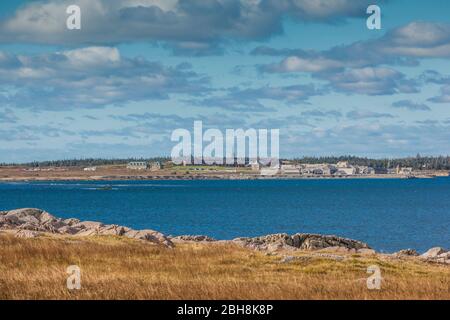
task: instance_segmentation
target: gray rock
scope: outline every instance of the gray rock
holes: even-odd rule
[[[275,252],[281,250],[288,250],[295,249],[294,247],[290,246],[283,246],[283,244],[277,243],[271,243],[267,245],[266,250],[269,252]]]
[[[70,219],[64,219],[63,221],[66,225],[71,226],[72,226],[81,222],[80,221],[79,219],[72,218],[68,218]]]
[[[173,247],[173,243],[172,242],[168,237],[161,233],[153,230],[138,230],[140,231],[132,230],[131,229],[125,233],[124,234],[125,237],[142,240],[163,244],[168,247]]]
[[[57,233],[63,234],[74,235],[81,231],[79,230],[81,229],[77,229],[72,227],[68,225],[64,225],[66,226],[60,227],[57,231],[59,232]]]
[[[217,240],[213,238],[203,235],[180,235],[182,236],[178,236],[171,238],[174,240],[180,241],[197,242],[216,242]]]
[[[96,230],[94,229],[99,229],[104,226],[104,224],[100,222],[90,221],[83,221],[76,224],[72,225],[74,228],[85,229],[91,229]]]
[[[437,258],[438,256],[447,252],[446,250],[440,247],[435,247],[430,249],[419,257],[429,259]]]
[[[30,208],[26,208],[24,209],[20,209],[2,212],[3,217],[0,221],[0,229],[24,229],[36,231],[48,232],[52,232],[55,230],[51,224],[42,223],[40,219],[45,212],[43,210]],[[49,214],[46,213],[43,218],[48,217]]]
[[[437,256],[437,258],[443,259],[445,260],[449,260],[450,258],[450,251],[448,252],[442,253]]]
[[[41,224],[50,224],[54,223],[58,221],[58,222],[61,220],[56,218],[50,214],[44,211],[40,213],[39,220]],[[63,223],[62,220],[61,222]]]
[[[118,225],[107,225],[100,227],[98,230],[98,234],[101,235],[112,235],[121,236],[125,234],[126,230],[127,229],[123,227]]]
[[[277,246],[280,249],[290,249],[313,250],[325,249],[326,248],[340,247],[357,250],[362,249],[371,249],[367,244],[360,241],[329,235],[307,234],[298,233],[291,236],[287,234],[274,234],[260,237],[250,238],[237,238],[233,240],[236,243],[246,247],[258,250],[267,250],[271,247]]]
[[[37,236],[44,232],[56,234],[80,236],[108,235],[119,236],[124,236],[131,238],[138,239],[170,247],[174,246],[168,237],[161,233],[151,230],[133,230],[129,228],[117,225],[106,225],[100,222],[88,221],[81,221],[77,219],[60,219],[40,209],[26,208],[0,212],[0,230],[16,230],[15,235],[19,237],[24,237],[28,238]]]
[[[407,256],[417,256],[419,255],[416,250],[412,249],[403,249],[393,254],[393,255],[398,257]]]

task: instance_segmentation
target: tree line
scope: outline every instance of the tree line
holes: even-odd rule
[[[311,157],[301,157],[290,159],[284,159],[300,164],[310,163],[313,164],[326,163],[335,164],[340,161],[347,161],[352,165],[367,166],[375,168],[382,168],[411,167],[416,170],[450,170],[450,156],[422,156],[419,154],[414,157],[396,158],[374,159],[365,157],[349,156],[333,156]],[[122,165],[132,161],[137,161],[158,162],[163,163],[171,160],[169,157],[154,157],[152,158],[137,158],[115,159],[90,158],[82,159],[72,159],[45,161],[38,161],[26,163],[0,163],[0,166],[18,166],[18,165],[30,167],[83,167],[107,165]]]
[[[83,159],[69,159],[59,160],[41,161],[37,161],[25,163],[0,163],[0,166],[24,166],[36,168],[41,167],[86,167],[106,165],[122,165],[134,161],[160,162],[162,163],[167,161],[171,159],[167,157],[156,157],[152,158],[138,158],[116,159],[89,158]]]
[[[415,170],[450,170],[450,156],[422,156],[418,153],[415,157],[395,158],[373,159],[365,157],[349,156],[335,156],[313,157],[305,157],[292,159],[296,163],[311,163],[315,164],[322,163],[336,163],[340,161],[347,161],[352,165],[367,166],[375,168],[396,168],[397,166],[404,167],[411,167]]]

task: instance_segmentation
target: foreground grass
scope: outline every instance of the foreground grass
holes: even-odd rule
[[[336,261],[306,253],[296,253],[304,258],[289,263],[280,263],[280,256],[271,256],[230,245],[213,245],[189,244],[179,245],[174,249],[163,248],[136,241],[111,237],[91,238],[58,238],[18,239],[8,235],[0,235],[0,299],[450,299],[450,270],[448,266],[431,265],[423,262],[395,260],[378,257],[349,256],[345,261]],[[82,271],[82,290],[69,291],[66,287],[66,268],[70,265],[78,265]],[[382,270],[383,281],[381,290],[368,290],[366,286],[367,266],[377,264]]]

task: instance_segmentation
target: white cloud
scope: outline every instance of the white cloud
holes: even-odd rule
[[[322,57],[312,58],[304,58],[295,56],[291,56],[284,59],[277,65],[273,65],[270,70],[273,72],[304,72],[315,73],[324,71],[332,69],[336,69],[341,68],[345,66],[342,62],[335,60]]]
[[[157,99],[168,99],[171,94],[185,94],[198,96],[207,91],[208,81],[188,68],[168,67],[156,62],[152,62],[142,58],[133,59],[121,57],[119,52],[116,48],[104,47],[88,47],[78,49],[47,54],[33,55],[7,55],[5,59],[16,62],[10,65],[0,63],[0,86],[12,87],[11,94],[0,96],[0,100],[3,104],[19,107],[59,110],[87,107],[101,107],[109,105],[119,105],[132,101],[139,101]]]
[[[380,51],[389,54],[394,54],[406,56],[423,58],[430,57],[450,57],[450,24],[425,22],[413,22],[402,27],[393,30],[387,34],[383,40],[385,40],[384,46],[382,42],[376,44],[382,46]]]
[[[109,45],[121,42],[142,41],[163,41],[176,47],[178,53],[191,53],[196,54],[203,52],[218,53],[214,48],[220,47],[220,42],[230,39],[244,39],[253,40],[267,38],[283,31],[282,22],[285,17],[303,21],[335,22],[350,17],[365,16],[365,9],[371,1],[365,0],[355,2],[351,0],[212,0],[205,1],[191,0],[71,0],[51,1],[50,0],[29,3],[17,10],[13,16],[5,18],[0,24],[0,42],[25,42],[55,44]],[[75,31],[68,31],[65,26],[67,5],[79,5],[82,13],[82,29]]]
[[[417,103],[410,100],[402,100],[392,103],[392,107],[398,108],[402,108],[413,111],[430,111],[431,109],[425,104],[421,103]]]
[[[446,85],[441,88],[440,93],[438,96],[433,97],[428,100],[435,103],[450,103],[450,85]]]
[[[388,95],[401,92],[404,93],[412,93],[417,92],[416,84],[414,81],[406,79],[403,74],[390,68],[379,67],[377,68],[366,67],[364,68],[356,68],[341,72],[318,75],[319,78],[328,80],[330,84],[335,90],[350,93],[373,95]]]
[[[380,112],[353,110],[355,111],[351,111],[346,114],[347,118],[354,120],[370,119],[387,118],[392,118],[394,117],[390,114],[386,113],[378,113]]]

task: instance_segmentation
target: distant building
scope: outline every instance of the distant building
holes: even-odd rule
[[[260,171],[260,174],[263,176],[271,176],[276,175],[280,172],[279,167],[262,167]]]
[[[374,168],[375,175],[376,174],[388,174],[388,170],[387,168],[383,168],[379,167],[381,168]]]
[[[355,175],[356,173],[356,168],[354,167],[339,167],[335,175]]]
[[[389,168],[387,169],[388,173],[389,174],[397,174],[397,168]]]
[[[322,169],[324,175],[332,175],[338,170],[335,165],[333,165],[327,164],[329,165],[325,165]]]
[[[356,168],[357,174],[365,175],[374,174],[375,172],[374,168],[366,166],[357,166]]]
[[[300,168],[298,165],[290,164],[282,164],[281,167],[281,173],[284,174],[300,174]]]
[[[260,169],[260,164],[256,161],[255,161],[250,164],[252,171],[259,171]]]
[[[401,167],[397,168],[397,174],[404,175],[411,175],[413,170],[414,169],[410,167],[400,168]]]
[[[157,171],[161,169],[161,164],[158,162],[154,162],[150,163],[149,167],[151,171]]]
[[[349,166],[349,162],[347,161],[339,161],[336,165],[337,168],[348,168]]]
[[[175,165],[174,164],[172,161],[168,160],[161,164],[161,168],[171,168]]]
[[[84,171],[96,171],[97,169],[97,167],[87,167],[82,170]]]
[[[331,175],[338,170],[336,168],[334,165],[326,164],[303,164],[301,168],[301,174],[306,175]]]
[[[147,170],[148,168],[148,163],[143,161],[137,161],[135,162],[129,162],[127,166],[127,169],[134,170]]]

